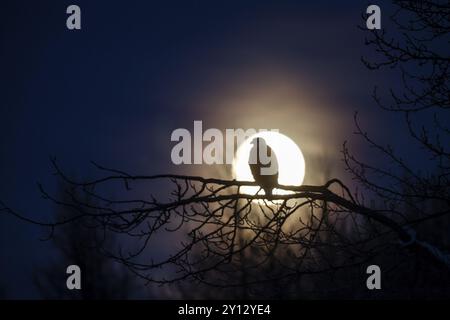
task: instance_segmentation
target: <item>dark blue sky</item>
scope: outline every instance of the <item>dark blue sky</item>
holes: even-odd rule
[[[371,73],[360,63],[360,55],[372,53],[364,47],[364,34],[356,28],[367,5],[361,1],[257,1],[187,1],[1,1],[1,18],[0,84],[2,89],[0,113],[0,198],[18,211],[36,218],[50,218],[54,209],[51,204],[42,200],[36,186],[38,180],[54,191],[56,184],[51,172],[49,157],[54,155],[67,171],[81,177],[91,177],[96,173],[89,165],[90,160],[134,173],[146,174],[190,170],[173,166],[170,162],[170,133],[178,127],[192,128],[193,120],[203,120],[207,127],[230,128],[273,127],[291,136],[302,148],[308,164],[316,158],[324,157],[335,163],[334,173],[338,175],[339,150],[343,141],[353,135],[352,117],[354,110],[360,110],[371,128],[384,128],[375,132],[382,137],[396,131],[390,119],[378,122],[378,112],[369,96],[374,83],[395,84],[394,78],[387,73]],[[6,287],[9,297],[38,297],[31,278],[32,270],[54,253],[50,243],[38,241],[43,231],[6,216],[0,216],[0,286]],[[71,4],[80,5],[82,12],[82,31],[66,30],[66,7]],[[394,142],[402,137],[394,136],[390,139]],[[315,182],[311,174],[308,181]]]

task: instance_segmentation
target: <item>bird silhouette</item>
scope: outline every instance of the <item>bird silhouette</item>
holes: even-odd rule
[[[253,146],[250,151],[249,164],[253,177],[255,181],[264,191],[266,196],[270,197],[272,196],[272,192],[275,186],[278,185],[278,162],[275,154],[271,148],[267,145],[264,139],[260,137],[253,139],[251,143]]]

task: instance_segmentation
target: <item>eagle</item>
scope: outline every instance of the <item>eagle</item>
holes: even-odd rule
[[[250,151],[249,164],[253,177],[255,181],[264,191],[266,196],[271,197],[273,189],[278,185],[278,162],[276,156],[271,148],[267,145],[265,140],[259,137],[254,139],[253,139],[251,143],[253,146]]]

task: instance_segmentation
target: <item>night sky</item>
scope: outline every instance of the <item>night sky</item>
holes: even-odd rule
[[[389,137],[392,144],[405,148],[394,117],[382,117],[370,96],[374,84],[396,85],[394,75],[384,72],[371,72],[363,66],[359,57],[373,54],[364,44],[364,33],[356,27],[363,23],[362,16],[368,4],[362,1],[252,1],[6,1],[0,3],[1,20],[0,82],[2,87],[0,117],[0,199],[22,214],[39,219],[51,219],[55,206],[41,198],[36,183],[41,181],[51,192],[57,189],[49,159],[54,156],[67,172],[82,179],[99,174],[90,164],[90,160],[132,173],[146,174],[167,173],[197,173],[212,176],[217,170],[200,166],[175,166],[170,161],[171,132],[177,128],[193,129],[193,120],[202,120],[205,128],[276,128],[293,139],[303,151],[306,161],[306,184],[324,183],[325,176],[313,167],[323,160],[332,165],[331,175],[345,178],[340,159],[342,143],[348,139],[358,148],[358,140],[353,141],[353,113],[359,110],[362,123],[379,138]],[[54,254],[51,243],[39,241],[44,231],[3,214],[0,218],[0,283],[11,298],[39,298],[32,280],[32,270]],[[82,30],[69,32],[66,27],[66,7],[71,4],[80,5],[82,12]],[[219,175],[229,178],[225,169]]]

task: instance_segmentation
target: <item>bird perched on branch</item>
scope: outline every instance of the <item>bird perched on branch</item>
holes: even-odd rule
[[[270,197],[272,196],[272,192],[276,185],[278,185],[278,162],[276,156],[273,151],[266,143],[264,139],[259,137],[254,139],[251,143],[253,146],[250,151],[249,164],[253,177],[255,181],[264,191],[266,196]]]

